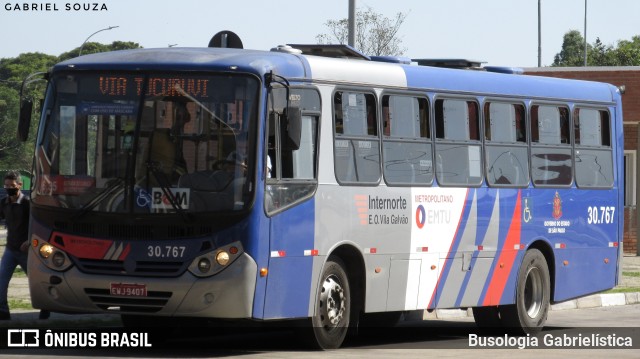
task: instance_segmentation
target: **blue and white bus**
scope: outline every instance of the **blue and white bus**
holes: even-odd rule
[[[55,65],[47,76],[48,84],[36,138],[29,276],[33,307],[56,312],[120,313],[125,324],[184,317],[236,319],[262,321],[308,319],[310,336],[320,348],[339,348],[348,330],[371,317],[390,319],[403,312],[441,308],[471,308],[479,326],[501,326],[531,334],[543,328],[550,304],[606,290],[616,285],[621,255],[623,192],[623,147],[621,93],[609,84],[518,75],[495,67],[477,71],[420,66],[400,58],[369,57],[337,46],[296,46],[260,51],[229,48],[176,48],[128,50],[82,56]]]

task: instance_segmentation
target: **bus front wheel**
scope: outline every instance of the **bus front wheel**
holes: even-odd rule
[[[516,296],[516,301],[515,305],[500,306],[500,313],[504,325],[520,334],[537,334],[542,328],[547,318],[550,304],[550,286],[549,271],[546,259],[540,251],[534,248],[527,251],[524,256],[523,261],[518,273]]]
[[[311,320],[313,338],[316,346],[321,349],[338,349],[344,340],[349,328],[351,305],[350,289],[348,279],[344,269],[344,264],[339,258],[331,257],[326,263],[323,269],[320,283],[319,283],[315,307],[315,313]]]

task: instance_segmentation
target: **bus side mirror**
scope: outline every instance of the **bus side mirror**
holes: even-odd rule
[[[297,150],[300,148],[301,132],[301,126],[302,118],[300,109],[297,107],[289,107],[285,110],[281,119],[282,139],[282,148],[289,150]]]
[[[17,131],[17,136],[18,140],[23,142],[27,141],[29,133],[30,127],[33,108],[33,101],[29,100],[24,100],[21,104],[20,109],[18,126]]]

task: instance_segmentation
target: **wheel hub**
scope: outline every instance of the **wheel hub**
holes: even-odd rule
[[[320,306],[322,323],[323,327],[336,327],[343,318],[346,306],[343,287],[340,284],[335,277],[331,276],[326,279],[323,284],[320,300],[321,300]]]
[[[526,279],[524,294],[524,300],[525,308],[529,317],[533,319],[537,317],[542,307],[543,297],[544,293],[543,292],[542,276],[540,270],[535,267],[529,269]]]

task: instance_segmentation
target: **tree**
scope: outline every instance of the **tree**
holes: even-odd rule
[[[551,66],[559,66],[563,67],[572,66],[584,66],[584,38],[578,30],[571,30],[564,35],[562,49],[554,58],[554,62]]]
[[[616,47],[602,43],[598,37],[593,44],[588,44],[587,48],[587,66],[640,66],[640,36],[634,36],[631,41],[625,40],[620,40]],[[584,39],[579,31],[575,30],[571,30],[564,35],[564,39],[561,52],[555,55],[553,66],[561,67],[574,66],[584,66]]]
[[[398,36],[398,32],[405,19],[408,14],[399,12],[393,19],[388,18],[374,11],[370,6],[365,10],[357,10],[355,21],[356,34],[355,39],[355,47],[365,54],[378,56],[393,55],[397,56],[402,55],[407,49],[401,46],[401,40]],[[348,18],[337,20],[328,20],[324,25],[328,27],[331,34],[322,34],[315,36],[319,44],[328,44],[336,41],[341,44],[346,44],[348,41]]]
[[[0,59],[0,169],[31,169],[34,148],[36,116],[32,122],[32,130],[28,141],[24,143],[17,140],[16,134],[20,103],[20,91],[23,80],[31,74],[38,72],[45,72],[56,63],[78,56],[80,47],[62,54],[59,57],[40,53],[24,53],[15,58],[6,58]],[[83,49],[83,54],[136,48],[140,47],[139,43],[116,41],[109,45],[94,43],[86,43]],[[44,96],[44,82],[40,82],[41,86],[32,86],[26,89],[25,97],[32,99],[34,104],[34,114],[39,112],[39,100]]]
[[[0,169],[30,169],[33,149],[33,135],[30,142],[23,143],[16,139],[17,120],[19,111],[20,93],[23,79],[32,73],[40,71],[44,72],[59,60],[56,56],[39,53],[24,53],[15,58],[0,59],[0,106]],[[38,92],[38,96],[34,93],[28,93],[24,95],[34,98],[41,98],[44,87],[30,89],[31,92]],[[35,101],[36,107],[39,102]]]
[[[108,45],[95,42],[88,42],[83,45],[72,50],[64,53],[59,56],[59,61],[62,61],[79,56],[79,52],[81,47],[82,47],[82,54],[85,55],[94,53],[123,50],[141,48],[141,47],[138,43],[132,42],[114,41],[113,43]]]

